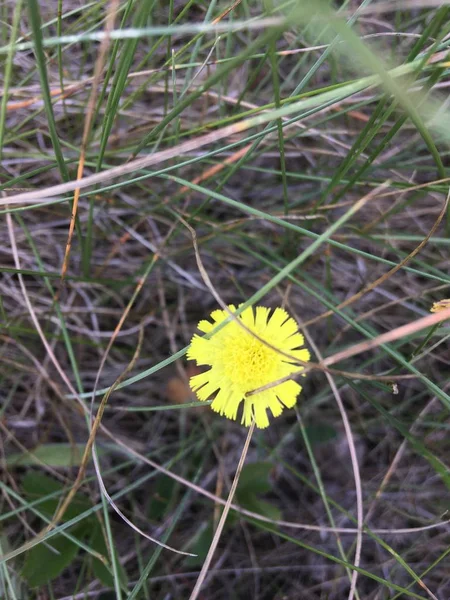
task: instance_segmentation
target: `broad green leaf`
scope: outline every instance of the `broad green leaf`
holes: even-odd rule
[[[54,514],[61,500],[69,491],[68,487],[65,488],[62,484],[39,472],[29,471],[22,480],[22,487],[28,500],[36,500],[59,491],[62,493],[39,503],[39,510],[45,515],[51,518]],[[81,494],[77,493],[68,507],[62,519],[64,521],[74,518],[91,507],[91,502]]]
[[[337,432],[335,428],[330,425],[317,423],[317,424],[306,426],[305,430],[311,445],[316,445],[320,444],[325,443],[334,439],[337,437]]]
[[[43,543],[36,546],[27,552],[24,566],[21,573],[31,587],[38,587],[55,578],[67,567],[71,564],[78,554],[79,547],[64,536],[60,535],[52,539],[48,545]],[[86,533],[86,524],[83,524],[71,530],[71,534],[81,537]]]
[[[248,510],[261,515],[275,521],[281,519],[282,515],[280,510],[275,506],[266,501],[258,499],[256,496],[248,496],[245,501],[241,506]]]
[[[273,463],[267,462],[256,462],[245,465],[242,470],[236,492],[238,496],[244,496],[249,493],[255,494],[259,493],[260,494],[266,493],[271,490],[272,486],[269,480],[270,474],[274,467]]]
[[[281,513],[278,509],[267,502],[259,499],[258,495],[266,493],[272,489],[272,485],[270,479],[270,474],[274,467],[273,463],[267,462],[256,462],[244,466],[236,492],[236,497],[239,504],[244,508],[275,520],[281,518]]]
[[[84,444],[78,444],[74,445],[61,443],[63,444],[45,444],[38,447],[28,453],[16,453],[9,456],[6,460],[8,467],[38,465],[41,463],[54,467],[66,467],[79,466],[82,458],[85,446]]]

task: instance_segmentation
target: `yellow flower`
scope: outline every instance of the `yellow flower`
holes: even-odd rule
[[[217,392],[211,405],[212,409],[230,419],[236,420],[240,403],[244,401],[242,423],[249,427],[254,417],[257,427],[264,428],[270,424],[266,412],[269,407],[274,417],[280,416],[284,407],[292,408],[302,388],[296,381],[290,379],[258,393],[246,396],[247,393],[281,379],[302,372],[303,367],[271,348],[249,333],[234,320],[230,321],[209,338],[194,335],[186,357],[191,360],[196,360],[198,365],[207,365],[211,367],[208,371],[191,377],[190,382],[191,387],[200,401],[205,401]],[[304,362],[310,359],[310,352],[304,348],[304,338],[298,331],[298,325],[284,309],[276,308],[270,316],[270,308],[258,306],[255,313],[252,307],[245,309],[237,318],[251,331],[280,351]],[[207,334],[230,316],[225,310],[214,310],[211,315],[212,322],[205,320],[199,322],[198,329]],[[230,305],[228,310],[235,312],[237,307]]]
[[[442,311],[447,309],[450,308],[450,299],[444,299],[437,302],[433,303],[432,307],[430,310],[430,312],[434,313]]]

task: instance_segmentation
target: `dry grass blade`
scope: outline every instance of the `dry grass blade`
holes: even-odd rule
[[[322,364],[328,366],[367,351],[378,347],[383,344],[398,340],[411,335],[422,330],[450,319],[450,308],[446,310],[438,313],[432,314],[397,328],[389,332],[380,335],[372,339],[354,345],[347,349],[325,358]]]

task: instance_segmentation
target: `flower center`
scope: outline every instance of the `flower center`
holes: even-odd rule
[[[242,391],[247,392],[267,384],[275,379],[274,372],[279,362],[277,355],[272,349],[266,346],[257,339],[249,335],[242,336],[242,333],[238,338],[233,336],[226,340],[223,349],[223,363],[225,366],[225,373]]]

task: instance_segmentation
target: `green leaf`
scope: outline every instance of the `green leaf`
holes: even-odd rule
[[[281,518],[281,511],[267,502],[259,499],[257,496],[268,492],[272,489],[272,485],[270,481],[270,474],[274,467],[272,463],[266,462],[259,462],[245,465],[242,471],[236,492],[236,496],[239,504],[244,508],[272,519],[277,520]]]
[[[55,578],[69,565],[73,562],[77,555],[79,550],[78,546],[62,535],[52,538],[49,544],[42,543],[36,546],[27,552],[24,566],[22,570],[22,575],[31,587],[38,587]],[[86,524],[82,524],[71,531],[72,534],[81,537],[86,533]]]
[[[256,496],[250,496],[246,498],[245,507],[243,503],[242,506],[246,509],[263,516],[269,518],[273,520],[280,520],[282,515],[279,509],[268,502],[263,500],[258,499]]]
[[[65,537],[58,535],[50,540],[48,544],[41,543],[27,552],[22,574],[31,587],[39,586],[57,577],[65,568],[71,564],[78,554],[79,546]],[[39,503],[39,509],[45,516],[52,518],[62,498],[69,492],[69,488],[65,488],[61,483],[41,473],[30,471],[25,476],[22,482],[22,487],[26,496],[30,500],[36,500],[55,493],[54,498],[48,498]],[[107,551],[98,521],[94,517],[86,519],[71,530],[72,535],[80,538],[92,535],[92,548],[107,556]],[[81,494],[76,494],[62,517],[63,522],[73,519],[91,507],[90,501]],[[109,586],[113,585],[113,579],[108,570],[99,559],[93,559],[92,564],[95,575],[104,583]]]
[[[267,462],[256,462],[244,466],[241,473],[236,493],[238,497],[247,495],[248,494],[266,493],[271,490],[272,486],[269,480],[270,474],[274,467],[273,463]]]
[[[39,504],[39,510],[46,516],[53,517],[61,499],[65,494],[69,492],[69,488],[64,488],[64,486],[55,480],[41,473],[30,471],[25,476],[22,481],[22,487],[29,500],[36,500],[57,492],[62,492],[53,498],[46,499]],[[87,498],[80,494],[76,494],[67,509],[62,519],[63,522],[72,519],[76,517],[91,507],[91,503]]]
[[[337,432],[335,428],[329,425],[325,424],[316,424],[314,425],[306,426],[305,429],[306,434],[311,445],[316,445],[320,444],[325,443],[334,439],[337,437]]]
[[[84,444],[44,444],[27,453],[16,453],[9,456],[6,462],[9,467],[18,466],[28,466],[43,463],[49,466],[56,467],[66,467],[79,466],[82,458],[85,446]]]

